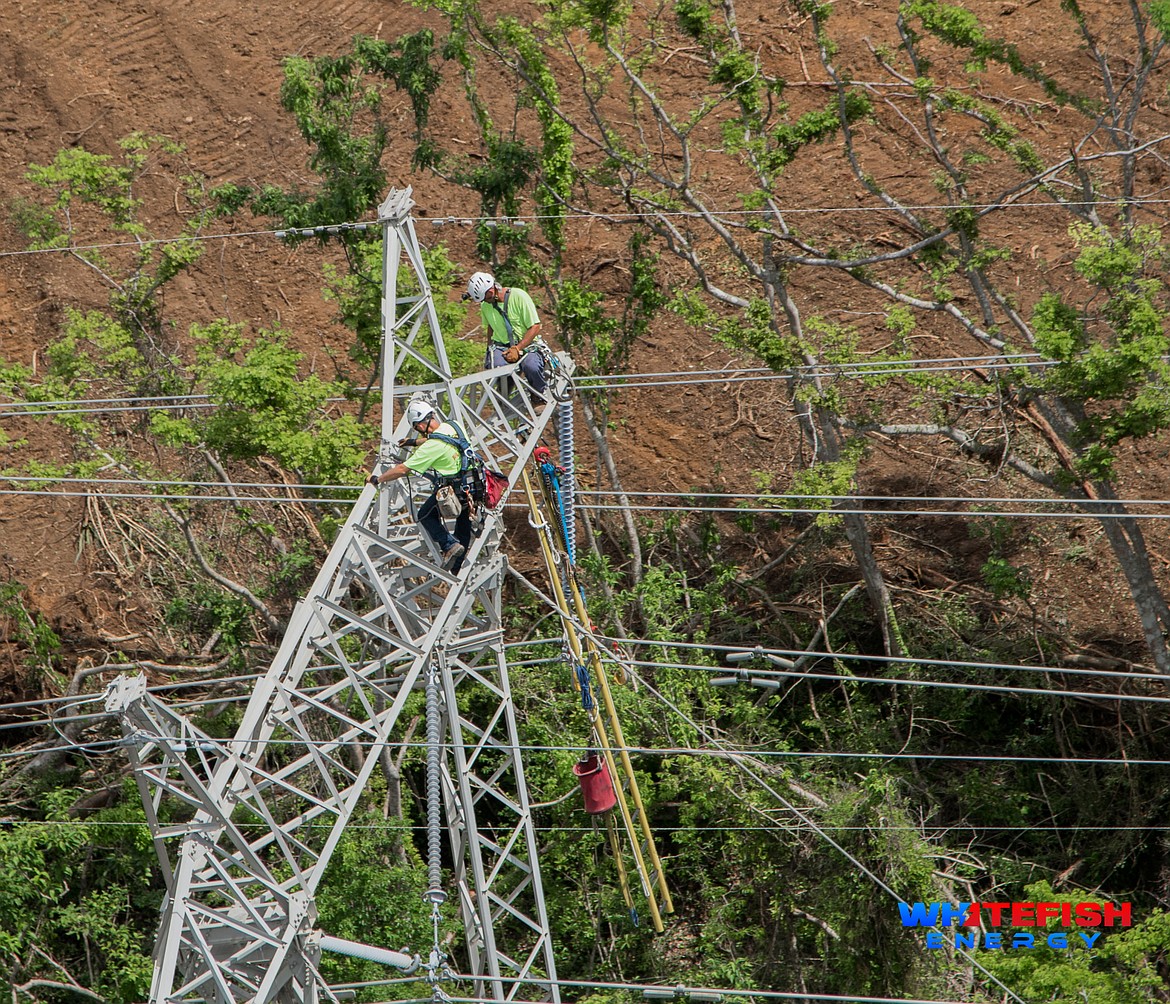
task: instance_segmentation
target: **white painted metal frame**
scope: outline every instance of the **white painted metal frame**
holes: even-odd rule
[[[412,517],[415,486],[405,478],[381,490],[366,485],[307,595],[296,606],[275,659],[255,688],[233,739],[213,739],[148,692],[144,677],[120,677],[107,690],[106,707],[123,719],[135,772],[167,886],[156,948],[151,1002],[201,1000],[224,1004],[249,1001],[311,1002],[335,998],[320,974],[315,898],[328,862],[385,750],[402,742],[402,710],[434,660],[441,674],[446,759],[444,791],[457,892],[467,939],[467,971],[477,977],[476,995],[498,1000],[560,999],[509,677],[502,646],[501,595],[506,560],[500,548],[501,520],[490,515],[456,577],[442,570],[434,546]],[[413,204],[408,190],[391,192],[380,210],[385,252],[382,464],[395,463],[405,394],[421,388],[394,388],[404,361],[413,359],[436,377],[425,389],[478,447],[517,480],[555,407],[539,411],[511,385],[516,365],[452,380],[410,211]],[[409,268],[416,290],[398,296],[398,270]],[[533,429],[525,444],[513,431],[523,424]],[[571,372],[571,361],[560,355],[562,380]]]

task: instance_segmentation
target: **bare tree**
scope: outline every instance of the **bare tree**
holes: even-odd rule
[[[523,97],[572,133],[577,185],[560,203],[575,212],[624,209],[688,267],[704,297],[687,313],[787,375],[810,463],[834,467],[846,493],[861,436],[938,436],[1001,473],[1010,471],[1098,516],[1130,589],[1152,659],[1161,672],[1170,674],[1170,615],[1137,520],[1126,509],[1117,482],[1118,446],[1129,437],[1153,434],[1168,423],[1163,245],[1155,208],[1169,123],[1150,98],[1162,74],[1167,28],[1161,6],[1136,2],[1101,6],[1090,18],[1077,3],[1043,0],[1054,29],[1043,39],[994,37],[968,8],[924,0],[854,15],[848,30],[835,36],[831,5],[797,1],[784,28],[738,25],[733,0],[652,8],[566,3],[536,26],[483,18],[473,7],[454,28],[468,52],[477,50],[516,76]],[[877,416],[865,413],[841,375],[858,362],[916,367],[915,342],[923,333],[942,345],[956,375],[932,377],[926,364],[906,384],[920,400]],[[848,514],[844,526],[890,654],[902,651],[888,591],[863,516]],[[818,212],[785,203],[784,190],[799,190],[800,168],[814,158],[825,185]],[[857,331],[824,320],[834,298],[885,316],[885,324]],[[858,195],[859,207],[843,206],[845,193]]]

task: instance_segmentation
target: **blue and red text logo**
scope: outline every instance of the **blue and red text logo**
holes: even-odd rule
[[[951,944],[955,949],[1007,949],[1029,949],[1046,944],[1049,948],[1062,949],[1082,942],[1090,949],[1102,934],[1084,929],[1132,925],[1131,903],[1120,904],[1089,902],[962,902],[956,903],[898,903],[903,927],[927,928],[924,947],[935,950]],[[1001,927],[1024,928],[1041,928],[1040,933],[1024,930],[1005,932],[991,929]],[[1047,930],[1052,925],[1071,930]],[[956,928],[948,934],[936,928]]]

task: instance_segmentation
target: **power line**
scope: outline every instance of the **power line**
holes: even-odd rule
[[[689,746],[652,746],[628,744],[623,748],[629,753],[647,757],[676,758],[680,757],[707,758],[734,761],[746,758],[757,761],[875,760],[892,762],[909,761],[952,763],[989,763],[1037,766],[1050,765],[1137,767],[1170,767],[1170,759],[1134,758],[999,755],[978,753],[960,754],[921,752],[788,750],[736,747],[720,741],[712,748]],[[36,755],[50,749],[92,754],[105,753],[146,742],[172,743],[183,749],[201,741],[141,733],[117,739],[71,740],[59,746],[41,746],[34,749],[0,752],[0,759],[14,759]],[[577,755],[596,749],[589,742],[559,744],[543,743],[519,743],[515,749],[529,753],[571,753]],[[270,739],[266,741],[273,747],[326,748],[337,745],[334,739]],[[373,749],[386,744],[377,739],[349,738],[345,745]],[[430,746],[423,740],[387,744],[396,749],[426,751]],[[216,746],[248,745],[249,739],[232,737],[208,740]],[[69,718],[69,723],[109,721],[111,716],[97,714]],[[708,735],[706,727],[688,718],[699,735]],[[448,750],[454,748],[450,743],[439,743],[441,749]],[[657,693],[654,688],[642,681],[652,692]]]
[[[214,402],[116,406],[112,405],[80,408],[60,407],[50,407],[37,410],[30,408],[22,410],[11,410],[10,406],[0,405],[0,418],[51,416],[74,414],[90,415],[139,412],[151,412],[194,409],[199,410],[210,410],[223,406]]]
[[[108,498],[194,502],[261,502],[278,504],[303,503],[335,504],[349,500],[335,498],[310,496],[284,497],[277,496],[203,495],[156,493],[103,492],[85,491],[61,491],[26,489],[0,489],[0,496],[31,496],[73,498],[86,498],[97,495]],[[359,484],[346,486],[338,490],[361,492],[365,486]],[[41,481],[54,479],[42,477]],[[283,485],[287,489],[295,486]]]
[[[916,373],[943,373],[969,370],[973,368],[970,364],[945,365],[915,366],[906,361],[903,365],[891,364],[864,370],[843,368],[839,369],[833,366],[808,367],[806,372],[792,371],[770,371],[766,374],[729,377],[716,376],[693,379],[658,380],[639,382],[612,382],[608,380],[593,380],[587,376],[576,378],[576,385],[579,390],[608,389],[613,390],[683,386],[693,386],[707,384],[791,381],[794,377],[853,378],[867,379]],[[1019,363],[988,363],[977,368],[992,371],[1020,369]],[[1054,360],[1041,360],[1027,365],[1029,369],[1054,367],[1062,364]]]
[[[0,475],[0,482],[42,484],[46,482],[65,484],[95,484],[101,486],[121,486],[197,488],[201,487],[224,488],[249,488],[296,489],[311,488],[317,490],[353,490],[362,488],[361,484],[290,484],[282,482],[197,481],[180,480],[85,477],[61,477],[54,475]]]
[[[1005,363],[1017,366],[1030,366],[1037,363],[1060,364],[1057,360],[1048,359],[1035,352],[969,356],[916,357],[905,359],[866,359],[829,363],[801,364],[779,371],[767,366],[742,366],[728,365],[715,369],[695,369],[662,371],[618,372],[578,375],[576,381],[604,381],[607,386],[619,387],[624,383],[634,381],[672,380],[676,378],[707,377],[731,379],[759,374],[798,375],[816,374],[829,375],[841,373],[881,371],[890,366],[915,366],[929,371],[936,366],[949,370],[957,365],[967,368],[979,368],[998,363]],[[209,399],[208,394],[170,394],[147,396],[130,395],[111,398],[62,398],[37,401],[20,401],[0,402],[0,409],[79,404],[110,404],[199,400]],[[325,398],[329,402],[344,402],[348,397]]]
[[[249,237],[274,236],[282,232],[277,230],[256,230],[254,231],[232,231],[213,234],[184,235],[158,238],[145,238],[133,241],[112,242],[44,248],[34,248],[0,251],[0,258],[49,254],[72,253],[127,248],[140,249],[144,247],[178,243],[187,244],[208,241],[237,239]]]
[[[182,244],[258,237],[293,238],[324,237],[381,228],[382,221],[343,221],[306,228],[286,228],[222,232],[211,234],[190,234],[156,238],[0,251],[0,258],[122,249],[140,249],[144,247],[178,243]],[[586,221],[631,222],[646,219],[688,219],[704,222],[710,217],[752,219],[769,219],[777,214],[771,209],[729,209],[709,208],[704,211],[678,210],[587,212],[576,210],[559,214],[519,214],[512,216],[460,216],[432,217],[429,222],[436,228],[448,225],[503,227],[520,226],[548,221],[566,222],[582,220]],[[1056,209],[1064,211],[1081,207],[1097,207],[1108,204],[1106,200],[1060,201],[1036,201],[899,204],[900,211],[953,213],[958,208],[988,213],[1006,213],[1027,209]],[[869,213],[890,214],[898,211],[886,205],[859,206],[825,206],[786,207],[780,213],[785,216],[838,214],[853,215]],[[1170,205],[1170,199],[1144,197],[1127,199],[1127,205],[1141,207]]]
[[[666,513],[787,516],[798,515],[830,516],[855,515],[897,518],[920,517],[950,517],[1070,519],[1163,520],[1170,519],[1170,513],[1045,511],[1003,509],[945,510],[904,508],[900,509],[879,509],[828,505],[815,507],[790,505],[762,506],[700,506],[691,504],[669,505],[634,505],[608,504],[577,501],[576,509],[597,512],[617,512]],[[157,492],[65,491],[42,488],[0,489],[0,496],[21,496],[55,498],[87,498],[95,496],[118,499],[181,501],[189,503],[222,502],[232,504],[243,502],[282,504],[338,504],[353,500],[324,496],[278,496],[226,494],[206,495]],[[292,485],[274,483],[272,487],[287,490],[314,489],[320,491],[359,492],[366,487],[360,484],[338,486]],[[795,495],[764,496],[782,501],[788,498],[805,500],[819,496]],[[64,480],[43,475],[28,479],[40,483]],[[704,492],[678,493],[681,499],[690,499]],[[525,509],[523,503],[505,503],[506,509]],[[1043,499],[1034,504],[1059,504],[1061,500]],[[220,486],[230,489],[232,482],[220,482]],[[972,497],[971,503],[981,504],[984,500]],[[922,497],[909,497],[921,502]]]
[[[143,402],[166,402],[209,399],[209,394],[185,394],[179,395],[145,396],[124,396],[108,398],[94,398],[82,399],[72,398],[0,402],[0,410],[30,408],[77,404],[119,404]]]
[[[576,508],[595,512],[620,511],[667,513],[677,512],[740,515],[821,515],[833,517],[844,515],[895,517],[1003,517],[1055,519],[1062,518],[1106,520],[1110,519],[1159,520],[1170,519],[1170,513],[1106,512],[1089,513],[1070,511],[1039,512],[1024,510],[988,510],[978,509],[967,511],[920,509],[879,509],[837,506],[810,507],[792,506],[752,507],[748,506],[640,505],[601,504],[577,501]]]
[[[644,647],[716,652],[726,657],[731,654],[757,656],[762,659],[772,656],[804,661],[866,662],[893,665],[910,665],[963,670],[988,670],[1165,683],[1168,677],[1153,671],[1149,672],[1061,666],[1039,666],[1016,663],[910,657],[894,657],[874,654],[833,652],[826,650],[767,648],[760,646],[738,646],[730,642],[704,643],[593,635],[612,660],[608,646],[615,645],[625,648]],[[263,676],[258,674],[184,680],[149,686],[148,692],[154,694],[172,693],[187,689],[253,683]],[[848,682],[876,681],[874,677],[809,673],[804,671],[761,667],[747,671],[740,666],[738,671],[771,678],[793,677]],[[28,701],[0,704],[0,713],[92,702],[101,699],[99,694],[82,697],[49,697]],[[633,660],[634,664],[648,668],[658,667],[731,674],[737,672],[732,666],[640,660]],[[211,699],[200,698],[189,703],[180,702],[174,706],[178,709],[232,704],[247,700],[248,694]],[[563,639],[552,637],[503,643],[504,650],[560,646]],[[563,662],[563,655],[508,661],[513,669]],[[53,719],[28,719],[0,724],[0,731],[50,725]],[[104,667],[106,673],[124,672],[137,664],[115,665]],[[1075,692],[1064,690],[1047,690],[1042,692],[1069,696]],[[1092,697],[1107,699],[1113,695],[1089,692]],[[150,663],[161,672],[167,671],[166,664]],[[901,680],[896,681],[908,685],[923,681]],[[1004,687],[1007,693],[1015,688]],[[193,667],[181,667],[186,672]]]
[[[724,654],[749,654],[763,658],[776,656],[794,660],[827,659],[845,662],[869,662],[894,665],[915,665],[962,669],[981,669],[1135,679],[1158,681],[1164,684],[1170,681],[1166,675],[1156,672],[1136,672],[1075,667],[1047,666],[1000,662],[983,662],[955,659],[920,658],[912,656],[898,657],[873,654],[823,651],[803,649],[768,648],[761,646],[739,646],[729,643],[702,643],[619,637],[595,635],[598,641],[623,647],[634,646],[712,651]],[[729,668],[687,664],[671,668],[704,668],[726,673]],[[772,669],[765,671],[786,675],[793,671]],[[664,663],[647,663],[647,665],[669,665]]]
[[[919,503],[986,505],[1031,505],[1089,510],[1119,506],[1141,506],[1170,507],[1170,499],[1160,498],[1077,499],[1037,496],[958,496],[857,494],[837,495],[770,491],[752,492],[720,492],[698,488],[686,491],[608,489],[577,484],[577,496],[594,498],[619,496],[660,500],[677,499],[689,503],[684,507],[689,511],[767,512],[771,513],[801,511],[786,508],[746,509],[736,506],[710,511],[690,505],[695,500],[766,500],[780,502],[825,501],[826,507],[811,511],[832,513],[847,511],[832,509],[832,505],[842,502]],[[92,484],[104,487],[136,486],[141,487],[260,489],[339,491],[361,490],[363,484],[290,484],[283,482],[199,481],[176,479],[81,477],[51,475],[0,475],[0,482],[37,484]],[[918,515],[921,511],[897,509],[865,509],[865,513],[871,515]],[[1096,519],[1094,512],[1076,511],[1071,514]],[[994,513],[965,513],[948,511],[946,515],[985,515]],[[61,494],[38,489],[20,494]],[[1056,515],[1048,511],[1031,515]],[[218,500],[223,496],[201,496]]]
[[[943,373],[975,369],[990,370],[1046,368],[1061,365],[1060,361],[1043,358],[1035,353],[996,356],[847,362],[795,367],[779,372],[767,367],[741,367],[733,369],[647,373],[583,375],[576,378],[577,387],[583,390],[600,389],[615,390],[768,381],[787,381],[797,378],[869,378],[920,373]],[[156,397],[78,398],[0,403],[0,418],[194,409],[206,409],[225,406],[210,401],[207,393]],[[348,397],[325,398],[325,403],[351,403]]]
[[[348,221],[303,228],[281,228],[184,235],[39,248],[28,248],[0,251],[0,258],[146,247],[174,243],[188,244],[201,242],[259,237],[292,238],[324,237],[381,228],[382,222],[376,221]],[[686,219],[705,221],[710,217],[750,219],[766,219],[777,215],[772,209],[729,209],[709,208],[704,211],[692,210],[673,210],[594,212],[574,211],[558,214],[519,214],[511,216],[459,216],[433,217],[428,221],[436,228],[448,225],[505,227],[539,223],[543,221],[591,221],[634,222],[644,219]],[[1040,201],[940,203],[900,204],[899,210],[918,212],[953,212],[959,208],[985,212],[1007,213],[1025,209],[1056,209],[1064,211],[1079,207],[1097,207],[1108,204],[1106,200],[1063,201],[1044,200]],[[827,205],[791,207],[781,211],[784,216],[838,214],[853,215],[869,213],[890,214],[897,211],[886,205],[858,206]],[[1127,199],[1129,206],[1160,206],[1170,204],[1170,199],[1144,197]]]
[[[1122,826],[1069,824],[1061,825],[1006,825],[961,823],[925,825],[895,824],[883,821],[881,831],[918,833],[928,838],[944,836],[957,831],[1009,833],[1029,833],[1033,831],[1059,833],[1158,833],[1170,831],[1170,825],[1159,824]],[[0,826],[85,826],[99,828],[145,827],[149,824],[144,820],[132,821],[85,819],[34,818],[2,816]],[[782,829],[781,825],[688,825],[655,823],[654,832],[679,833],[774,833]],[[601,833],[598,825],[573,826],[557,823],[533,826],[534,831],[548,833]],[[824,823],[825,831],[856,833],[873,831],[871,826]],[[345,828],[364,831],[376,831],[386,828],[375,824],[350,822]],[[423,833],[428,829],[425,823],[397,825],[396,831]],[[333,824],[308,822],[302,826],[302,830],[330,831]]]
[[[684,985],[666,986],[650,984],[573,980],[546,980],[537,978],[487,977],[462,974],[453,974],[456,980],[472,982],[546,984],[572,988],[601,990],[654,991],[673,994],[680,1000],[693,995],[704,995],[711,1000],[717,995],[755,999],[799,1000],[816,1000],[846,1004],[960,1004],[962,1002],[929,1000],[914,998],[896,998],[783,991],[689,986]],[[450,999],[457,1004],[494,1004],[490,999],[455,997]],[[386,1004],[404,1004],[404,1002],[386,1002]]]

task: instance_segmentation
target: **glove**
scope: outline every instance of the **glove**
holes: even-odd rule
[[[369,484],[378,487],[379,483],[377,475],[371,475],[367,480]]]
[[[503,356],[506,362],[510,364],[518,361],[521,354],[519,347],[512,346],[504,351]]]

